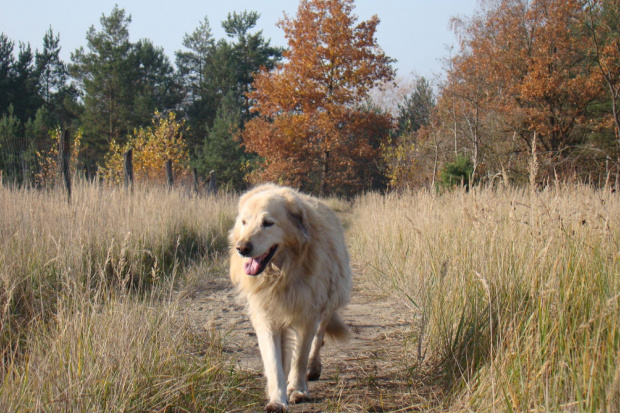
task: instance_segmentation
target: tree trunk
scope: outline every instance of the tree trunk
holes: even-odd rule
[[[320,194],[319,192],[320,197],[325,197],[327,193],[327,178],[329,170],[328,164],[329,158],[329,150],[325,150],[327,151],[324,151],[323,168],[320,187]]]
[[[455,158],[458,157],[458,152],[457,133],[457,125],[455,120],[454,125],[454,148]]]
[[[479,121],[479,110],[476,106],[475,114],[475,118],[473,130],[473,168],[471,176],[469,178],[470,182],[470,186],[473,186],[476,177],[478,164],[479,150],[479,144],[480,146],[478,129]]]
[[[616,165],[615,187],[616,192],[617,191],[620,190],[620,155],[619,153]]]
[[[435,186],[435,182],[437,173],[438,161],[438,143],[437,139],[436,132],[433,132],[433,139],[435,148],[435,152],[433,168],[432,183],[431,188],[432,190]]]

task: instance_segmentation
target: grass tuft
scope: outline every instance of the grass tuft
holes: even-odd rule
[[[429,386],[429,408],[445,411],[618,411],[620,404],[620,200],[616,194],[579,185],[559,185],[545,190],[473,188],[469,192],[366,194],[351,202],[335,199],[327,200],[344,219],[355,273],[356,289],[399,297],[411,310],[411,336],[404,348],[411,353],[402,370],[411,375],[411,386]],[[16,190],[0,187],[0,349],[0,411],[240,411],[264,402],[254,378],[237,371],[223,350],[221,332],[194,330],[181,301],[199,291],[205,277],[221,277],[226,273],[227,235],[236,211],[236,197],[224,194],[200,199],[181,191],[137,187],[133,194],[78,181],[70,205],[61,191]],[[361,394],[378,384],[373,374],[359,377]],[[337,411],[343,409],[339,398],[325,401]],[[426,393],[412,387],[412,394]]]

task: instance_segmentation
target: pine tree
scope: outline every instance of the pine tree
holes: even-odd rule
[[[122,141],[135,125],[131,123],[135,70],[131,63],[132,45],[129,40],[128,27],[132,17],[126,15],[125,10],[115,7],[109,17],[104,15],[100,19],[102,30],[98,32],[92,25],[86,35],[88,51],[87,53],[82,46],[70,55],[73,63],[70,67],[70,72],[79,85],[83,96],[84,108],[81,120],[84,130],[84,141],[86,161],[90,168],[101,162],[111,140]]]
[[[90,27],[86,35],[88,52],[82,46],[71,55],[73,63],[69,68],[72,76],[80,87],[84,104],[81,122],[84,129],[84,154],[86,163],[91,167],[101,164],[111,142],[124,143],[128,134],[134,129],[149,124],[156,108],[162,112],[175,107],[177,100],[173,69],[162,49],[156,47],[147,39],[134,44],[129,41],[129,26],[132,18],[116,6],[108,17],[104,15],[100,18],[101,30],[97,31],[94,26]]]
[[[209,96],[208,89],[211,83],[210,79],[212,75],[211,64],[215,50],[215,44],[208,18],[205,16],[196,29],[190,34],[185,35],[182,43],[186,50],[176,51],[176,64],[178,68],[180,80],[184,91],[184,100],[182,105],[190,127],[188,142],[192,154],[196,154],[206,135],[206,129],[216,115],[217,103]]]
[[[429,82],[424,77],[420,77],[416,82],[412,93],[404,99],[403,103],[398,105],[399,112],[398,119],[398,130],[397,135],[400,135],[415,132],[423,126],[429,125],[431,119],[432,111],[435,105],[435,100],[432,88]]]
[[[232,183],[235,187],[243,186],[241,168],[256,156],[244,155],[239,142],[235,137],[238,131],[243,130],[245,122],[251,117],[249,110],[251,104],[247,96],[256,72],[262,67],[272,68],[281,57],[281,49],[270,46],[269,41],[264,39],[261,31],[252,32],[259,18],[259,13],[246,11],[241,13],[230,13],[222,25],[229,39],[221,39],[216,42],[213,38],[208,20],[206,16],[194,32],[185,36],[183,44],[187,50],[177,52],[176,60],[186,93],[184,102],[185,114],[189,120],[190,130],[189,146],[192,150],[195,164],[202,174],[214,170],[219,180]]]
[[[39,81],[39,94],[44,103],[48,119],[48,126],[53,127],[62,124],[65,128],[75,116],[73,109],[77,102],[77,90],[72,86],[68,84],[69,75],[66,63],[61,60],[60,55],[61,48],[60,43],[60,38],[58,34],[55,35],[51,27],[45,34],[43,40],[43,50],[35,53],[35,61],[36,71]]]
[[[40,92],[43,99],[48,107],[52,106],[54,98],[54,94],[59,92],[66,84],[68,76],[68,72],[65,64],[60,60],[60,53],[61,49],[59,35],[54,36],[53,30],[50,28],[45,34],[43,40],[43,52],[36,52],[36,69],[39,76]]]
[[[38,109],[43,103],[39,93],[39,82],[34,63],[34,55],[29,44],[19,43],[19,49],[18,56],[14,66],[14,81],[10,90],[11,103],[14,107],[15,115],[24,122],[30,118],[34,118]]]
[[[206,176],[210,171],[214,171],[219,182],[225,185],[227,184],[233,188],[243,188],[245,184],[244,178],[248,164],[252,161],[251,155],[244,152],[240,144],[241,113],[235,93],[231,91],[224,98],[218,110],[213,125],[209,130],[203,144],[201,155],[199,159],[199,168],[202,175]]]
[[[260,15],[254,11],[245,11],[241,13],[229,13],[222,25],[228,37],[235,40],[231,45],[236,68],[235,87],[242,104],[242,117],[245,122],[252,116],[250,112],[250,99],[248,95],[251,89],[254,76],[262,67],[270,71],[281,58],[283,49],[276,47],[270,46],[270,41],[263,38],[262,31],[254,33],[249,33],[256,25]]]
[[[12,98],[11,94],[15,77],[14,69],[15,63],[15,59],[13,54],[14,44],[7,36],[2,33],[0,36],[0,116],[7,113]]]
[[[0,118],[0,168],[3,172],[3,181],[13,183],[21,183],[23,175],[23,166],[21,160],[21,155],[25,150],[27,146],[22,136],[22,123],[18,117],[14,114],[13,106],[9,105],[6,112]]]
[[[146,124],[157,110],[163,110],[176,109],[180,102],[180,88],[173,67],[164,52],[163,48],[154,46],[150,40],[144,39],[137,42],[134,47],[134,61],[133,65],[136,69],[136,88],[134,101],[133,120],[134,124]]]

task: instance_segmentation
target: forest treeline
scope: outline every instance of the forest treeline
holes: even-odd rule
[[[459,39],[459,47],[446,62],[444,79],[439,86],[437,98],[427,97],[421,105],[410,99],[405,101],[406,117],[401,110],[398,138],[390,153],[392,182],[414,184],[434,179],[436,170],[439,179],[445,182],[501,178],[507,182],[543,184],[555,179],[576,179],[597,184],[619,184],[620,144],[619,100],[620,92],[620,2],[613,0],[500,0],[482,3],[483,7],[470,19],[452,19],[451,24]]]
[[[71,52],[71,63],[60,59],[60,37],[50,27],[43,40],[43,50],[33,52],[31,46],[21,43],[16,47],[14,41],[0,34],[0,170],[4,171],[4,182],[36,184],[42,169],[42,160],[56,142],[59,128],[69,128],[74,136],[80,136],[75,170],[93,179],[115,162],[116,151],[163,131],[160,143],[182,135],[183,148],[176,151],[188,156],[181,160],[185,167],[193,166],[203,173],[216,169],[220,179],[237,187],[242,185],[246,166],[256,160],[256,156],[243,152],[235,133],[250,116],[247,93],[251,86],[253,75],[261,66],[270,69],[281,59],[282,48],[272,46],[255,27],[259,18],[258,12],[231,13],[222,24],[227,35],[225,39],[214,39],[207,16],[183,40],[184,49],[176,52],[174,65],[162,49],[147,39],[131,42],[129,32],[132,17],[117,5],[110,14],[101,16],[99,29],[92,25],[86,34],[86,46]],[[168,121],[170,112],[177,114],[172,118],[179,123],[171,126],[175,133],[168,136],[160,126]]]
[[[86,33],[86,45],[72,52],[70,63],[60,60],[61,40],[51,27],[45,34],[41,51],[0,34],[0,169],[4,183],[33,186],[46,185],[53,179],[54,156],[61,130],[70,130],[74,157],[73,170],[89,178],[118,182],[123,153],[133,148],[140,176],[153,178],[164,174],[163,160],[175,160],[175,173],[189,175],[192,168],[203,178],[213,171],[221,182],[237,190],[263,179],[289,184],[314,193],[351,195],[363,190],[495,181],[544,183],[552,179],[581,179],[595,184],[618,183],[620,151],[620,4],[612,0],[500,0],[482,3],[474,16],[450,21],[460,43],[445,60],[445,71],[436,82],[417,77],[396,110],[389,110],[369,97],[372,89],[383,88],[389,94],[395,81],[394,60],[384,54],[376,40],[378,17],[358,22],[352,0],[302,0],[295,16],[285,16],[279,23],[288,43],[286,48],[274,47],[258,28],[258,12],[233,12],[221,23],[227,38],[214,39],[207,16],[183,38],[183,49],[176,52],[173,61],[148,39],[130,42],[131,16],[117,6]]]

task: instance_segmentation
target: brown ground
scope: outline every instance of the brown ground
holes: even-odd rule
[[[353,293],[352,302],[340,312],[344,320],[351,327],[352,339],[344,344],[327,342],[322,352],[323,370],[320,380],[308,384],[313,399],[309,402],[291,406],[290,412],[370,412],[425,411],[429,408],[428,401],[434,399],[431,388],[422,384],[417,378],[420,372],[412,371],[418,352],[416,344],[411,338],[413,311],[390,297],[378,297],[358,290]],[[265,385],[259,351],[254,331],[227,278],[223,276],[210,280],[183,301],[182,309],[196,328],[219,332],[224,338],[224,351],[231,356],[238,369],[252,378],[247,382],[256,384],[254,403],[234,411],[261,411],[266,400],[261,390]]]

